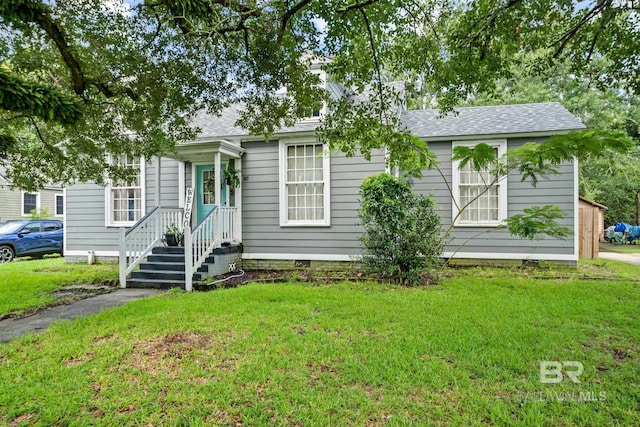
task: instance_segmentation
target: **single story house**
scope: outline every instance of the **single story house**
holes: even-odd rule
[[[0,224],[9,220],[20,220],[32,218],[32,211],[41,214],[47,213],[51,218],[62,219],[64,215],[64,196],[62,187],[51,185],[46,186],[41,190],[37,192],[27,192],[17,189],[13,189],[10,182],[6,176],[6,169],[0,165]]]
[[[358,190],[364,177],[385,171],[384,152],[375,153],[369,162],[360,156],[349,157],[337,152],[328,153],[315,136],[318,118],[313,117],[276,133],[269,142],[236,126],[239,107],[229,107],[219,116],[199,115],[193,124],[202,130],[196,140],[179,143],[176,156],[159,159],[124,159],[130,166],[139,168],[139,179],[133,184],[111,184],[104,187],[91,183],[78,183],[65,189],[65,257],[71,261],[86,260],[88,256],[121,261],[121,283],[137,286],[155,286],[159,274],[134,273],[134,278],[126,278],[137,266],[143,271],[170,268],[152,265],[170,257],[163,248],[162,233],[168,226],[177,225],[184,230],[185,250],[169,262],[186,265],[175,276],[161,275],[166,283],[190,288],[193,274],[211,264],[216,256],[224,256],[208,274],[218,274],[241,263],[243,268],[281,268],[302,265],[316,266],[352,261],[361,255]],[[476,201],[458,220],[443,255],[460,263],[518,263],[542,260],[574,265],[578,259],[578,168],[575,161],[560,165],[560,173],[533,186],[512,174]],[[415,192],[434,195],[444,227],[451,223],[456,207],[451,196],[459,202],[473,195],[479,184],[478,174],[463,168],[451,160],[453,146],[484,142],[495,147],[497,155],[526,142],[539,142],[550,136],[584,128],[581,122],[558,103],[531,104],[462,108],[442,118],[436,110],[401,111],[402,122],[411,132],[427,141],[440,160],[440,171],[430,170],[412,184]],[[506,230],[496,228],[503,219],[529,206],[558,205],[567,214],[561,224],[573,228],[575,237],[565,240],[550,238],[530,241],[512,237]],[[240,176],[239,182],[231,183],[230,175]]]

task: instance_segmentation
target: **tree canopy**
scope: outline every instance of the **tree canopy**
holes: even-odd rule
[[[108,155],[156,155],[172,151],[178,141],[192,138],[196,131],[188,126],[193,113],[204,108],[214,113],[230,103],[244,102],[247,107],[240,123],[255,133],[268,135],[303,116],[323,95],[308,68],[310,62],[327,56],[333,60],[324,67],[356,96],[335,103],[320,132],[323,138],[348,153],[362,152],[367,156],[373,149],[387,147],[391,164],[415,172],[434,162],[424,142],[400,130],[394,110],[402,100],[399,92],[387,83],[391,76],[403,78],[434,97],[446,111],[474,92],[492,90],[498,79],[513,76],[513,64],[522,52],[531,52],[525,69],[536,74],[560,61],[568,64],[568,71],[599,87],[617,87],[636,96],[639,91],[640,14],[634,1],[469,0],[461,3],[442,0],[262,0],[146,0],[142,1],[92,0],[43,1],[33,0],[0,0],[0,162],[10,167],[9,176],[17,186],[33,190],[50,180],[62,183],[120,177],[126,172],[108,164]],[[366,107],[358,100],[369,99]]]
[[[479,94],[468,100],[470,105],[489,105],[530,102],[560,101],[566,108],[581,119],[589,129],[607,130],[620,132],[635,140],[635,144],[627,150],[607,150],[597,156],[593,155],[586,156],[580,163],[580,195],[610,207],[605,213],[605,221],[608,226],[618,222],[637,223],[637,208],[636,201],[637,193],[640,189],[640,164],[638,160],[640,137],[640,100],[622,88],[604,88],[590,87],[588,79],[578,77],[567,71],[567,67],[562,64],[538,75],[526,75],[522,68],[517,67],[512,78],[499,80],[492,92]]]

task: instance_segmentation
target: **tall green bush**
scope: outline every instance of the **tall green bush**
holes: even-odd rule
[[[435,212],[433,198],[415,194],[407,183],[386,173],[365,178],[360,188],[360,201],[361,205],[359,215],[365,231],[360,238],[365,250],[363,258],[365,265],[378,272],[382,277],[402,284],[415,286],[433,280],[432,270],[439,264],[442,248],[438,246],[441,232],[440,216]]]

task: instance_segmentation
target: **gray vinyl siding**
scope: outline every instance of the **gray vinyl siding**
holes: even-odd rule
[[[0,187],[0,223],[9,220],[14,220],[23,219],[21,210],[22,206],[21,200],[22,194],[20,190],[11,190],[7,187]]]
[[[31,217],[29,215],[23,215],[22,210],[22,191],[18,189],[11,190],[8,184],[0,185],[0,223],[10,220],[20,220]],[[51,219],[62,219],[59,217],[55,217],[55,194],[63,195],[63,190],[43,189],[38,192],[40,200],[40,211],[46,209]]]
[[[93,183],[78,183],[67,188],[66,195],[65,231],[66,235],[66,251],[118,251],[118,243],[119,227],[106,227],[106,216],[110,213],[106,212],[105,199],[105,188]],[[167,158],[161,158],[161,207],[178,207],[178,161]],[[155,205],[155,199],[156,159],[147,162],[145,166],[145,212],[149,212]]]
[[[186,162],[185,165],[185,184],[186,188],[193,187],[195,187],[195,183],[192,182],[192,172],[193,166],[191,162]]]
[[[512,236],[505,230],[498,230],[486,227],[455,227],[451,240],[445,248],[445,252],[493,253],[505,253],[571,255],[575,253],[573,235],[565,240],[561,240],[547,237],[540,240],[523,240]],[[560,175],[551,175],[548,180],[540,180],[535,188],[530,181],[521,182],[520,176],[512,173],[507,179],[507,200],[508,216],[522,213],[524,208],[535,206],[556,205],[564,211],[567,216],[559,223],[573,230],[575,206],[577,196],[574,192],[574,170],[572,162],[559,167]],[[413,189],[420,194],[432,194],[438,206],[438,211],[441,216],[443,226],[447,227],[452,222],[452,205],[451,196],[443,180],[436,171],[427,171],[422,180],[414,182]],[[430,143],[430,149],[436,153],[441,163],[439,167],[450,182],[452,174],[451,153],[451,142]],[[507,149],[515,148],[529,141],[538,142],[542,139],[508,139]],[[464,243],[470,237],[487,230],[492,231],[480,235]]]
[[[65,239],[66,251],[118,251],[118,228],[105,228],[105,187],[90,183],[79,183],[68,187],[66,194]]]
[[[384,156],[378,152],[369,163],[359,156],[349,158],[341,154],[332,154],[330,160],[330,211],[331,225],[327,227],[281,227],[279,215],[279,145],[277,141],[267,142],[246,142],[241,145],[246,151],[242,158],[243,184],[242,194],[243,230],[243,241],[246,253],[277,254],[298,254],[302,260],[305,255],[357,255],[361,253],[359,238],[362,229],[358,226],[358,189],[364,177],[384,171]]]
[[[161,158],[161,173],[160,177],[161,189],[161,195],[160,204],[162,207],[173,208],[178,207],[179,199],[179,188],[178,163],[175,159]],[[156,159],[154,158],[151,162],[147,162],[145,175],[146,187],[146,204],[147,210],[156,206],[156,200],[155,196],[156,188],[155,182],[156,178]]]

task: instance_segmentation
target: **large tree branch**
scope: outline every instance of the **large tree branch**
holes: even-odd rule
[[[77,95],[82,96],[86,89],[86,80],[80,64],[72,53],[65,36],[62,30],[52,18],[48,9],[43,5],[34,5],[25,3],[24,7],[33,7],[33,21],[39,25],[49,36],[55,44],[70,72],[74,91]]]
[[[567,45],[576,35],[581,28],[597,15],[612,5],[613,0],[605,0],[603,1],[599,1],[594,8],[587,12],[579,22],[565,33],[556,41],[549,46],[552,47],[558,45],[553,57],[556,58],[562,53]]]
[[[245,23],[251,18],[258,18],[262,13],[263,9],[260,7],[251,7],[246,5],[239,1],[223,0],[196,1],[189,3],[189,8],[184,4],[169,0],[161,0],[151,6],[153,8],[160,6],[165,8],[171,16],[171,20],[182,33],[186,35],[207,36],[214,34],[222,35],[233,32],[239,32],[247,29]],[[235,24],[220,26],[221,22],[206,22],[208,17],[218,16],[220,10],[232,18],[223,21],[229,21],[238,20]],[[205,23],[208,29],[204,31],[199,29],[191,23],[189,18]]]
[[[280,26],[277,38],[276,45],[280,46],[288,23],[291,18],[298,12],[311,2],[311,0],[301,0],[283,14],[280,20]]]
[[[114,95],[112,90],[105,84],[97,80],[90,80],[85,77],[82,66],[75,56],[63,30],[53,18],[49,6],[45,4],[28,1],[24,1],[13,2],[9,5],[4,4],[1,11],[3,17],[17,23],[24,24],[34,23],[47,33],[50,39],[55,45],[68,69],[71,75],[73,91],[79,96],[83,96],[86,90],[88,84],[95,86],[100,92],[109,97]]]
[[[353,10],[358,9],[362,9],[362,8],[377,2],[380,0],[365,0],[365,1],[340,8],[337,9],[338,12],[344,13]]]
[[[372,31],[371,26],[365,11],[361,8],[357,10],[359,10],[364,20],[367,32],[375,68],[376,75],[375,77],[378,81],[377,88],[378,92],[378,96],[380,100],[380,104],[379,119],[381,124],[386,124],[386,121],[384,117],[386,111],[385,104],[385,98],[383,92],[382,72],[380,63],[378,58],[374,36]]]
[[[504,12],[518,4],[523,0],[509,0],[509,2],[503,6],[494,10],[489,14],[477,21],[476,25],[472,26],[475,28],[479,23],[484,22],[481,27],[477,30],[475,34],[468,38],[469,41],[472,42],[476,41],[489,27],[493,26],[499,15]]]

